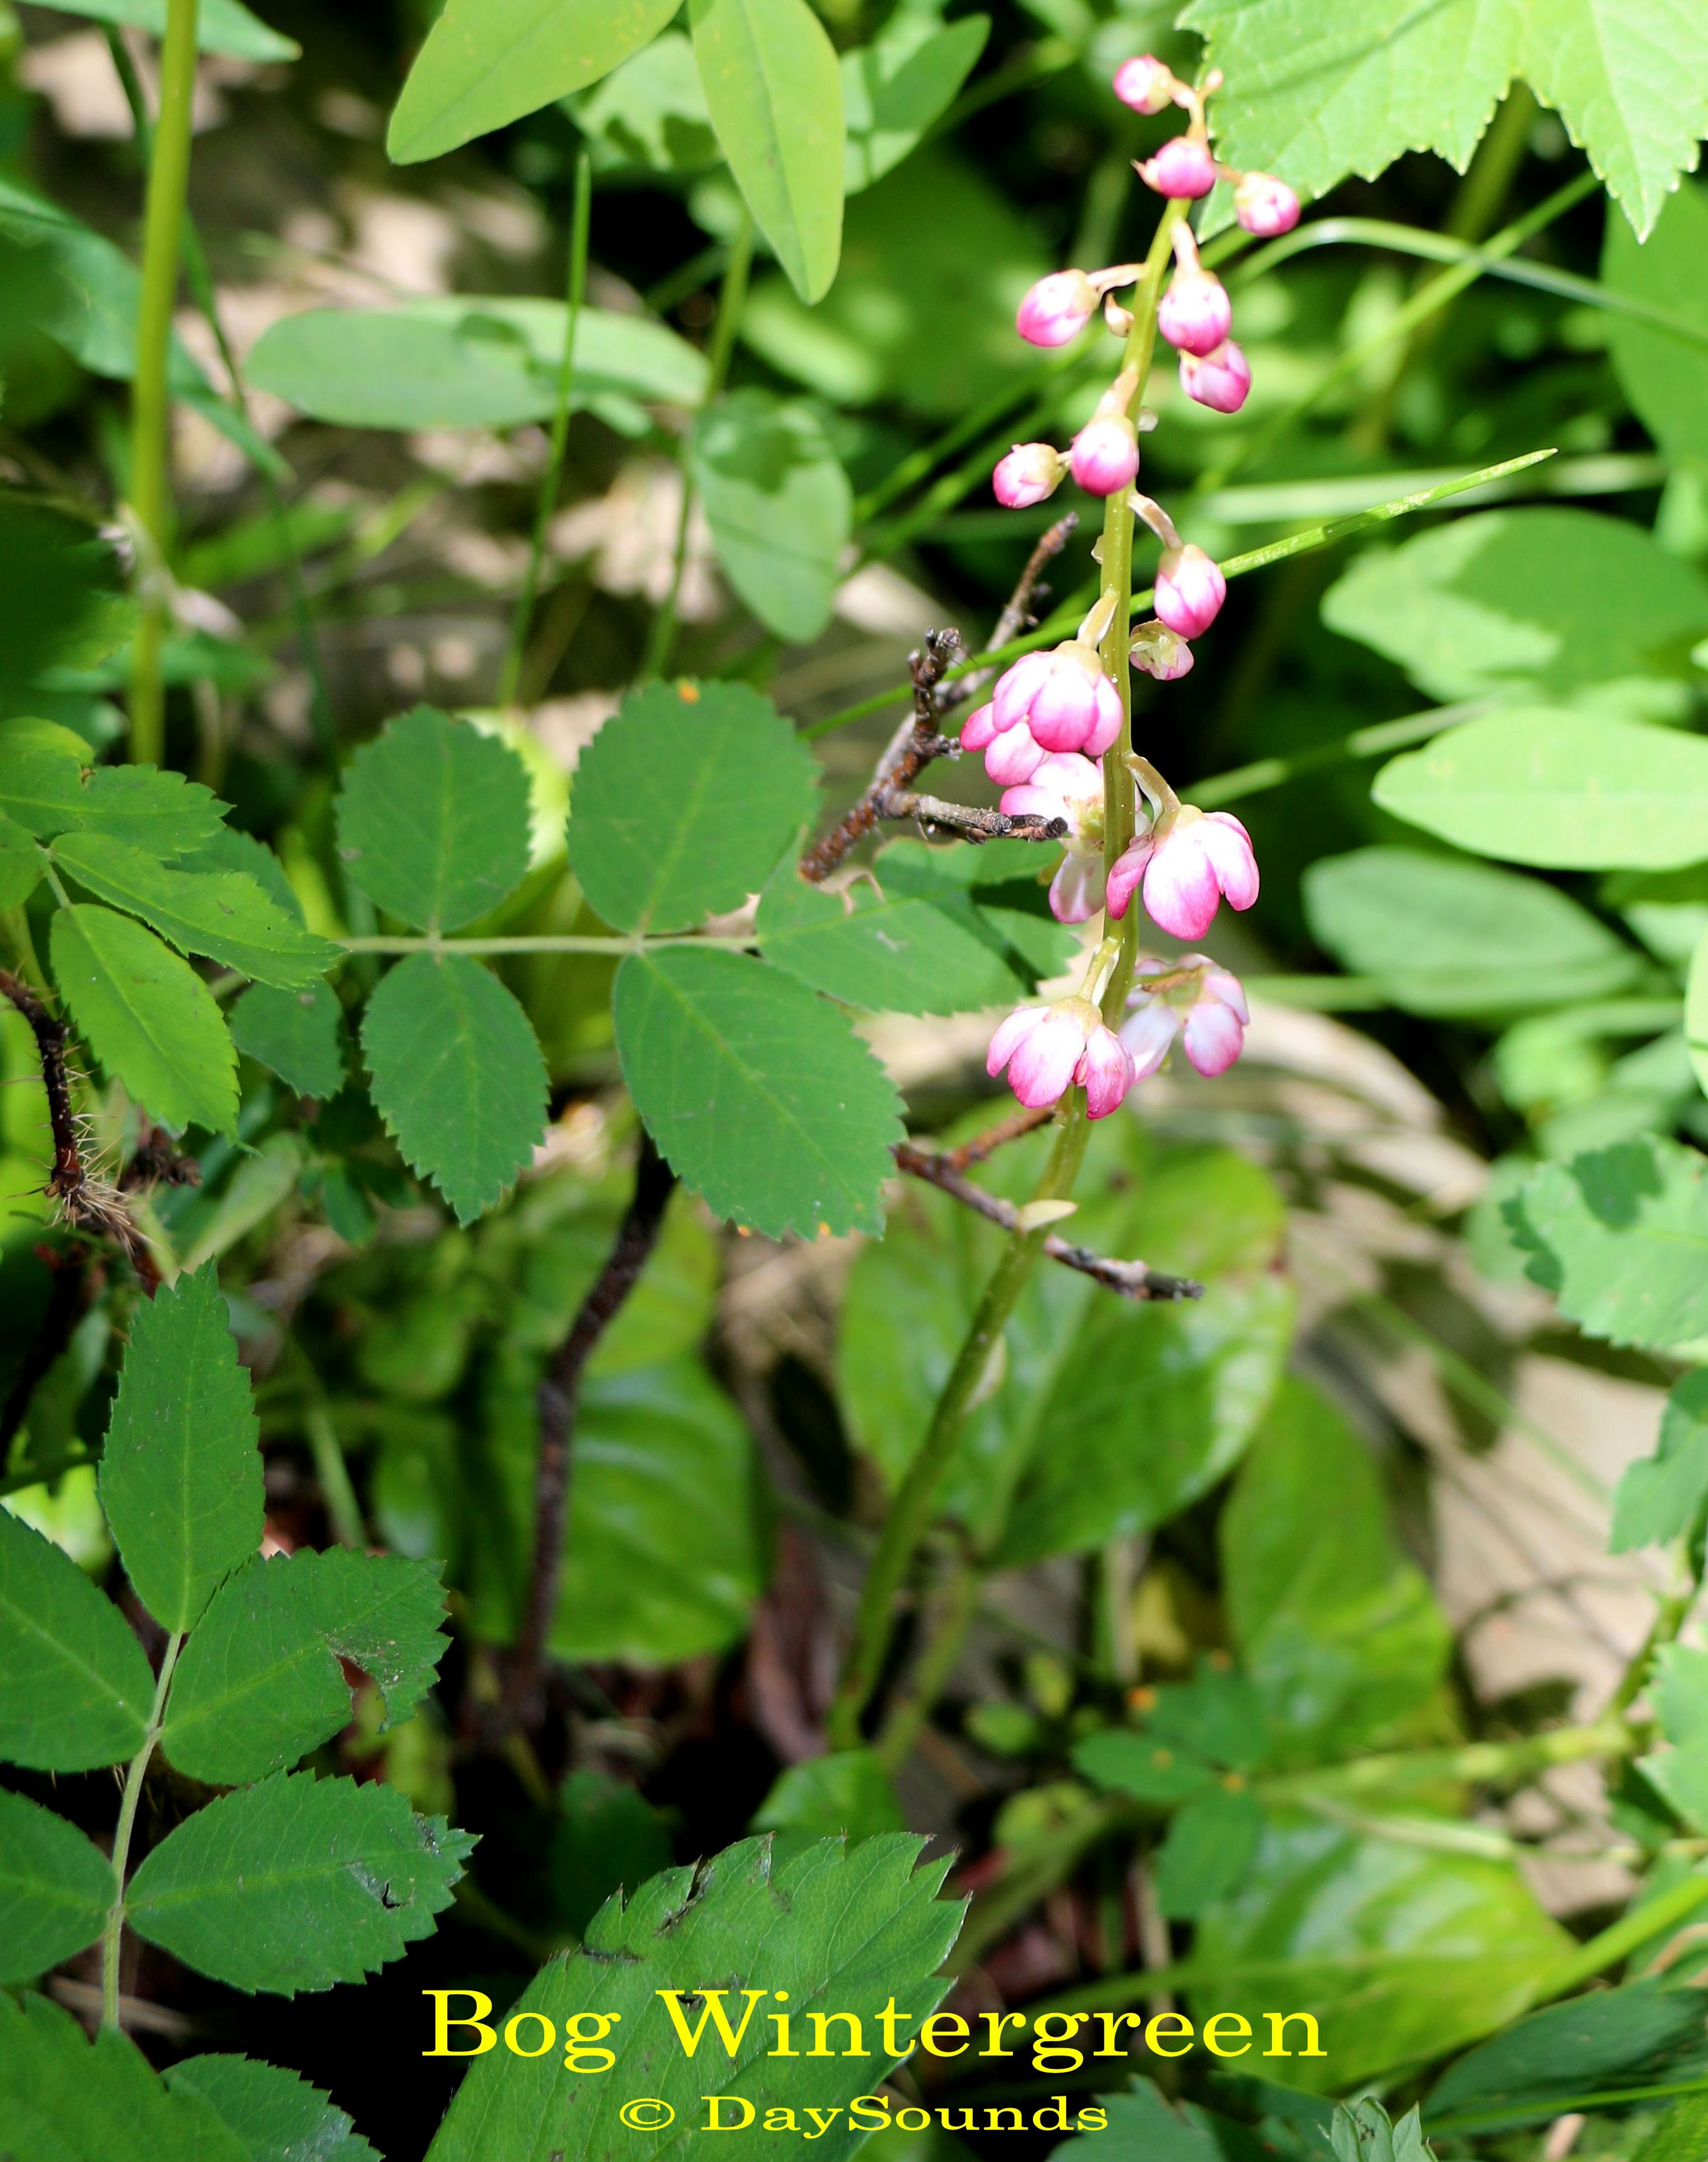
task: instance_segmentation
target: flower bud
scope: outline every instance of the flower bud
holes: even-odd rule
[[[992,704],[988,702],[974,710],[963,723],[958,739],[961,749],[976,751],[986,749],[998,732]]]
[[[1048,755],[1026,722],[1022,721],[995,735],[985,750],[985,769],[990,778],[1005,789],[1027,783]]]
[[[1203,813],[1194,807],[1182,805],[1163,828],[1135,839],[1109,873],[1106,906],[1111,917],[1122,916],[1141,881],[1147,911],[1160,927],[1179,937],[1197,938],[1209,927],[1223,896],[1238,911],[1251,907],[1259,895],[1259,875],[1249,834],[1239,819],[1226,812]]]
[[[1209,194],[1215,183],[1215,162],[1206,144],[1189,135],[1180,135],[1166,141],[1151,159],[1138,164],[1136,168],[1141,178],[1156,191],[1169,198],[1194,200]]]
[[[1049,653],[1032,653],[1013,665],[996,683],[992,704],[997,734],[1024,722],[1037,743],[1050,753],[1084,753],[1096,758],[1110,747],[1120,734],[1123,718],[1119,691],[1104,672],[1097,649],[1069,640]]]
[[[1179,379],[1183,390],[1189,398],[1217,411],[1230,414],[1238,411],[1244,404],[1251,386],[1251,369],[1241,347],[1230,337],[1206,356],[1182,352],[1179,363]]]
[[[1190,645],[1158,620],[1141,625],[1134,635],[1130,650],[1130,664],[1136,671],[1148,674],[1159,682],[1173,682],[1189,673],[1194,663]]]
[[[1164,551],[1156,577],[1154,605],[1160,621],[1183,639],[1196,638],[1209,627],[1222,608],[1226,591],[1225,579],[1214,560],[1194,544]]]
[[[1096,1121],[1118,1110],[1136,1079],[1134,1060],[1119,1036],[1099,1021],[1089,1034],[1084,1052],[1075,1072],[1074,1080],[1086,1089],[1088,1120]]]
[[[1231,306],[1225,288],[1213,273],[1202,269],[1183,268],[1177,270],[1158,306],[1157,321],[1162,335],[1178,349],[1201,357],[1213,352],[1228,336],[1231,324]]]
[[[1075,482],[1088,493],[1105,498],[1130,486],[1138,473],[1140,462],[1136,431],[1132,421],[1124,415],[1098,415],[1073,437],[1070,463]]]
[[[1301,207],[1297,194],[1282,180],[1270,175],[1253,172],[1242,175],[1235,189],[1235,212],[1240,227],[1256,236],[1267,238],[1277,237],[1291,231],[1299,220]]]
[[[1173,100],[1176,81],[1170,70],[1156,57],[1147,54],[1123,62],[1112,79],[1115,94],[1124,103],[1139,113],[1151,117],[1164,110]]]
[[[1079,335],[1098,307],[1100,296],[1092,280],[1079,269],[1068,269],[1048,274],[1037,282],[1022,299],[1016,314],[1016,329],[1021,337],[1035,345],[1049,347],[1065,346]]]
[[[1025,509],[1050,497],[1068,470],[1068,463],[1052,446],[1041,442],[1016,445],[997,464],[993,473],[993,490],[999,502],[1007,508]]]

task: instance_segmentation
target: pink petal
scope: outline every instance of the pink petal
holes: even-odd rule
[[[1188,1010],[1183,1026],[1184,1046],[1188,1060],[1200,1074],[1211,1077],[1225,1073],[1240,1056],[1243,1045],[1244,1028],[1236,1013],[1216,1000],[1203,1000]]]
[[[1156,999],[1147,998],[1144,1005],[1124,1021],[1119,1034],[1134,1062],[1136,1079],[1145,1079],[1160,1068],[1181,1026],[1179,1016],[1173,1008]]]
[[[1125,722],[1119,691],[1108,676],[1099,676],[1095,685],[1095,715],[1091,731],[1082,747],[1086,755],[1100,758],[1120,738]]]
[[[991,1040],[987,1058],[987,1073],[994,1078],[1006,1064],[1025,1037],[1042,1022],[1049,1010],[1041,1005],[1018,1008],[999,1026]]]
[[[1096,710],[1094,682],[1076,661],[1058,661],[1032,698],[1027,718],[1032,734],[1047,751],[1060,754],[1079,751],[1094,721]]]
[[[1051,655],[1035,652],[1023,656],[1006,671],[996,684],[992,702],[997,729],[1011,728],[1016,721],[1025,718],[1032,700],[1051,670]]]
[[[1201,979],[1200,996],[1215,1000],[1235,1014],[1242,1024],[1248,1024],[1250,1020],[1249,1006],[1241,980],[1227,970],[1212,966],[1205,969]]]
[[[1014,1053],[1009,1065],[1008,1079],[1015,1095],[1029,1108],[1041,1108],[1057,1102],[1071,1082],[1086,1046],[1084,1026],[1070,1014],[1052,1009],[1028,1032]]]
[[[1049,890],[1049,906],[1057,921],[1067,924],[1085,922],[1105,905],[1105,876],[1101,857],[1069,852],[1058,869]]]
[[[1101,1025],[1092,1032],[1073,1078],[1087,1090],[1087,1118],[1095,1121],[1117,1110],[1136,1079],[1134,1061],[1118,1036]]]
[[[992,705],[987,702],[970,713],[962,725],[958,739],[963,749],[974,751],[983,750],[993,741],[997,731]]]
[[[1030,781],[1047,755],[1026,723],[1021,722],[996,735],[985,751],[985,765],[988,776],[1005,787],[1014,787]]]
[[[1056,791],[1036,784],[1011,786],[999,799],[999,809],[1008,817],[1035,816],[1048,818],[1064,817],[1065,812],[1062,800]]]
[[[1241,822],[1229,813],[1214,812],[1205,816],[1194,834],[1214,870],[1219,885],[1231,906],[1238,911],[1250,908],[1259,895],[1259,873],[1249,836]]]
[[[1190,830],[1173,832],[1157,848],[1144,876],[1144,903],[1153,921],[1162,928],[1182,938],[1197,938],[1208,927],[1215,915],[1221,895],[1208,856],[1198,842],[1196,833]]]
[[[1131,842],[1109,872],[1105,906],[1109,915],[1115,919],[1123,917],[1154,854],[1154,844],[1146,837]]]

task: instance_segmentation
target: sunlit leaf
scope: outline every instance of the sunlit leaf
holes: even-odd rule
[[[840,68],[847,135],[844,170],[845,191],[850,196],[868,186],[901,162],[950,104],[982,52],[990,33],[990,18],[979,14],[965,15],[948,24],[935,27],[929,17],[901,11],[873,44],[842,55]]]
[[[300,49],[295,41],[272,29],[238,0],[199,0],[196,39],[200,51],[253,63],[288,62],[300,57]],[[165,32],[168,0],[50,0],[55,10],[112,24],[131,26],[159,39]]]
[[[795,643],[806,643],[823,629],[833,611],[852,519],[852,490],[820,418],[812,407],[758,389],[744,389],[725,397],[699,420],[694,436],[694,471],[718,561],[739,597],[769,629]]]

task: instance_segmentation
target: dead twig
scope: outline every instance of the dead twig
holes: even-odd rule
[[[1022,1108],[978,1136],[943,1154],[943,1161],[950,1169],[960,1173],[987,1160],[1001,1147],[1024,1136],[1049,1121],[1054,1115],[1053,1105],[1035,1109]]]

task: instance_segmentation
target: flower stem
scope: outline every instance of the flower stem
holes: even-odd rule
[[[128,1768],[112,1851],[114,1893],[103,1931],[102,1956],[102,2027],[116,2029],[118,2025],[119,1961],[125,1905],[124,1899],[128,1855],[145,1773],[162,1729],[171,1677],[185,1636],[176,1632],[168,1638],[157,1679],[155,1694],[142,1745]]]
[[[133,646],[130,713],[130,755],[138,762],[159,764],[164,750],[165,697],[160,664],[168,617],[163,582],[169,524],[170,374],[172,321],[178,287],[190,166],[196,71],[198,0],[169,0],[161,55],[160,103],[146,192],[145,232],[133,391],[130,500],[137,526],[143,607]]]

